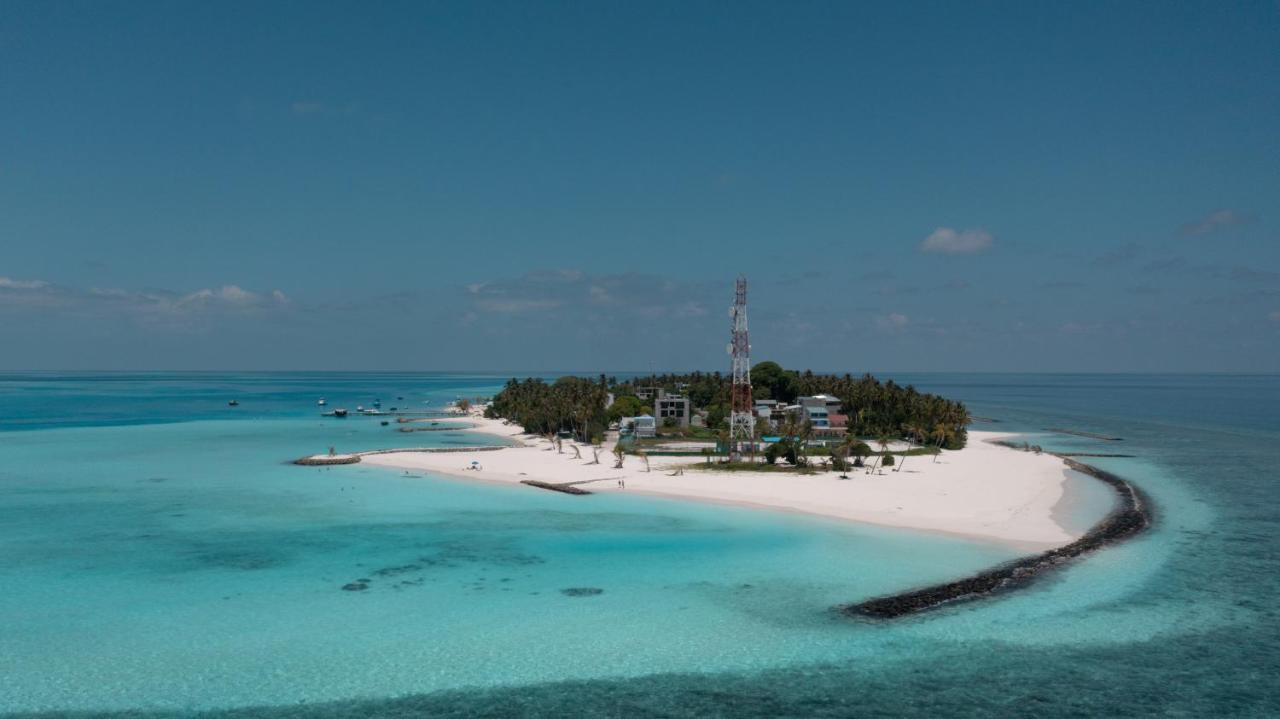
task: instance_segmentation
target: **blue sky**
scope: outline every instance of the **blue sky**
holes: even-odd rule
[[[420,3],[9,2],[0,10],[0,368],[111,369],[723,369],[733,278],[749,276],[754,355],[823,370],[1106,371],[1280,372],[1280,3]]]

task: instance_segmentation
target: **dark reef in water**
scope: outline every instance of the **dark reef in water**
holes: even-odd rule
[[[1078,540],[1062,547],[1019,559],[965,579],[915,590],[905,593],[838,607],[838,611],[844,615],[888,619],[921,612],[946,604],[974,599],[1025,585],[1044,571],[1052,569],[1081,555],[1128,538],[1148,528],[1152,521],[1150,504],[1136,487],[1116,475],[1065,457],[1063,461],[1072,469],[1089,475],[1110,485],[1120,498],[1119,506]]]
[[[567,596],[575,597],[594,596],[602,594],[604,590],[600,588],[590,587],[575,587],[571,588],[562,589],[561,593]]]
[[[1062,428],[1048,428],[1044,431],[1095,439],[1105,441],[1123,441],[1123,438],[1096,433]]]

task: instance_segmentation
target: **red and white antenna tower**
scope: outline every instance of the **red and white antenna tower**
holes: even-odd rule
[[[728,351],[732,358],[731,410],[730,419],[730,461],[740,461],[744,451],[754,445],[754,426],[753,401],[750,374],[750,348],[748,332],[746,301],[746,278],[740,275],[736,282],[735,299],[730,311],[732,333]]]

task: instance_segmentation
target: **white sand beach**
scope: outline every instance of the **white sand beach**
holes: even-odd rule
[[[943,452],[935,461],[929,456],[907,457],[900,472],[887,468],[873,476],[858,468],[842,480],[834,470],[810,475],[693,469],[671,476],[678,467],[705,462],[701,457],[650,457],[650,472],[639,457],[627,456],[623,469],[613,469],[612,441],[606,443],[597,464],[592,464],[591,446],[578,444],[582,459],[576,458],[567,440],[559,454],[547,440],[523,434],[517,426],[473,416],[474,431],[503,436],[525,444],[495,451],[446,453],[395,452],[365,456],[362,463],[410,471],[510,484],[528,480],[575,484],[594,493],[619,492],[744,505],[811,514],[887,526],[952,534],[1037,550],[1069,543],[1080,536],[1060,526],[1054,519],[1054,507],[1064,500],[1068,470],[1058,457],[1018,451],[992,444],[989,440],[1012,437],[1005,433],[970,431],[967,448]],[[625,489],[618,486],[619,479],[625,480]],[[475,461],[480,469],[468,469]]]

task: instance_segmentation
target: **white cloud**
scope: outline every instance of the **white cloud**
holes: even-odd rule
[[[471,310],[480,313],[512,315],[561,310],[566,318],[586,319],[590,321],[617,323],[624,317],[633,316],[652,319],[661,317],[700,318],[708,315],[708,298],[701,286],[659,277],[632,273],[618,274],[592,274],[573,269],[534,270],[518,277],[496,278],[464,285],[460,293]],[[723,301],[729,302],[733,284],[729,284],[727,289],[721,288]]]
[[[876,324],[879,328],[887,330],[901,330],[907,327],[910,322],[910,318],[904,314],[896,312],[891,313],[876,318]]]
[[[990,249],[994,243],[993,235],[982,229],[971,229],[960,231],[946,227],[939,227],[920,243],[920,251],[928,253],[955,254],[973,254],[983,252]]]
[[[85,289],[55,285],[43,281],[22,280],[0,277],[0,297],[8,305],[23,308],[59,308],[83,312],[103,312],[132,314],[139,317],[180,316],[201,313],[259,311],[286,305],[290,301],[282,291],[276,289],[266,295],[248,290],[233,284],[181,293],[164,290],[150,290],[138,291],[115,288],[92,287]]]
[[[21,280],[13,279],[8,277],[0,276],[0,289],[29,290],[46,288],[50,285],[47,282],[39,280]]]
[[[1183,234],[1196,235],[1206,234],[1222,228],[1249,223],[1253,218],[1231,209],[1219,209],[1196,221],[1183,225],[1182,230]]]
[[[191,305],[245,307],[254,307],[266,303],[266,298],[259,294],[242,288],[236,285],[226,285],[216,289],[200,289],[182,296],[168,304],[180,309]]]
[[[479,308],[486,311],[503,314],[516,314],[555,309],[563,305],[562,301],[552,300],[522,299],[485,299],[476,303]]]
[[[589,289],[589,294],[591,301],[597,304],[606,304],[613,301],[613,297],[607,289],[598,285],[593,284]]]

